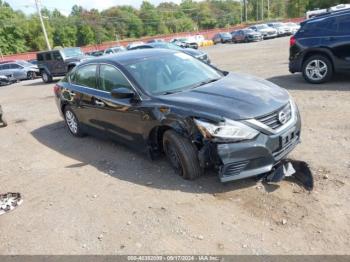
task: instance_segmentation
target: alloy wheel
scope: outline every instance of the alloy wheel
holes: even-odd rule
[[[308,78],[314,81],[319,81],[325,78],[328,72],[328,67],[326,63],[324,61],[320,60],[316,59],[318,60],[311,60],[307,65],[305,71],[307,72],[305,72]]]
[[[65,113],[66,122],[68,127],[73,134],[77,134],[78,130],[78,123],[76,118],[74,114],[69,110],[68,109]]]

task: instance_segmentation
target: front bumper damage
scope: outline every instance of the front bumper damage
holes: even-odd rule
[[[261,175],[264,174],[268,175],[275,171],[288,155],[300,142],[301,126],[300,118],[299,116],[293,125],[277,134],[269,135],[261,132],[256,138],[252,140],[234,143],[211,143],[210,150],[211,159],[214,155],[214,160],[217,164],[219,176],[221,182],[227,182]]]

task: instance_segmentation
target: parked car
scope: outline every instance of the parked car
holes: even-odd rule
[[[141,45],[145,44],[145,43],[141,41],[136,41],[138,42],[133,42],[127,45],[126,49],[128,50],[139,45]]]
[[[199,45],[198,44],[195,40],[190,37],[184,37],[180,38],[175,38],[170,41],[170,43],[172,43],[181,47],[186,48],[198,49]]]
[[[0,75],[0,86],[10,85],[10,84],[18,82],[18,80],[11,75]]]
[[[272,23],[268,23],[267,25],[277,30],[277,33],[278,37],[284,36],[288,36],[293,34],[291,28],[285,25],[284,23],[280,22],[274,22]]]
[[[284,24],[288,27],[289,27],[292,33],[293,34],[294,34],[300,29],[300,25],[297,24],[292,22],[288,22]]]
[[[7,126],[7,122],[4,118],[4,116],[1,105],[0,106],[0,127],[6,127]]]
[[[88,56],[85,56],[80,48],[75,47],[73,48],[66,48],[47,51],[37,53],[38,67],[42,76],[42,80],[46,83],[52,82],[53,78],[59,76],[63,76],[72,69],[83,60],[88,58]]]
[[[232,42],[237,43],[243,42],[247,43],[248,42],[259,41],[263,40],[263,36],[260,33],[248,28],[247,29],[243,29],[235,31],[231,33],[232,38]]]
[[[221,43],[231,43],[232,41],[232,35],[230,33],[226,32],[220,32],[222,33],[215,34],[212,39],[212,40],[214,44]]]
[[[123,46],[116,46],[114,47],[108,48],[104,50],[103,55],[115,54],[121,52],[128,50]]]
[[[180,51],[192,56],[206,63],[210,63],[210,60],[208,56],[205,52],[198,50],[197,50],[190,48],[183,48],[171,43],[162,42],[159,42],[155,43],[151,43],[134,47],[135,48],[129,50],[133,50],[142,49],[157,48],[168,49]]]
[[[96,50],[98,51],[93,51],[87,52],[84,54],[88,56],[92,56],[96,57],[104,55],[104,51],[106,50]]]
[[[301,28],[295,35],[291,37],[290,44],[289,69],[291,73],[302,72],[306,81],[316,84],[327,82],[331,79],[334,73],[341,72],[350,73],[350,9],[345,10],[332,13],[312,18],[301,23]]]
[[[150,39],[152,40],[148,40],[147,43],[152,43],[161,42],[165,42],[165,40],[163,39]]]
[[[9,76],[11,76],[18,80],[22,80],[33,79],[39,74],[39,70],[37,66],[27,62],[28,61],[21,60],[17,60],[17,61],[5,63],[0,64],[0,75]]]
[[[265,39],[269,39],[274,38],[278,36],[277,30],[268,26],[269,25],[263,24],[260,24],[256,25],[249,27],[251,29],[262,34],[264,40]]]
[[[250,76],[222,71],[181,52],[165,49],[148,49],[121,53],[111,56],[98,58],[81,63],[54,87],[55,98],[59,111],[64,118],[68,129],[73,136],[82,136],[86,133],[92,134],[96,132],[153,156],[165,152],[176,172],[186,179],[194,179],[202,175],[205,168],[216,168],[222,182],[261,175],[281,167],[279,163],[296,147],[300,140],[301,123],[297,107],[288,92],[270,82]]]

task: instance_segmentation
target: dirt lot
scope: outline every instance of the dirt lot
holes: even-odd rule
[[[276,186],[266,186],[252,179],[221,185],[214,174],[207,173],[197,181],[189,182],[177,177],[164,159],[152,163],[146,156],[136,154],[123,146],[91,137],[77,139],[68,134],[54,104],[52,86],[42,84],[41,80],[27,81],[14,85],[0,88],[0,102],[5,112],[10,126],[0,129],[0,192],[17,191],[23,194],[24,202],[18,209],[0,217],[0,254],[201,254],[205,253],[226,254],[350,254],[350,77],[340,76],[331,83],[317,86],[306,84],[300,75],[289,75],[288,70],[288,37],[259,43],[215,46],[206,49],[214,63],[222,68],[257,75],[272,81],[288,89],[298,103],[303,119],[302,144],[292,153],[291,158],[307,161],[314,171],[315,189],[311,194],[295,183],[285,181]]]

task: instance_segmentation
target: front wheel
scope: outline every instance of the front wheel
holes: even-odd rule
[[[189,180],[193,180],[201,176],[203,171],[199,164],[198,155],[198,151],[195,145],[189,140],[172,130],[169,130],[165,132],[163,140],[163,146],[165,153],[171,164],[177,173],[185,179]]]
[[[28,80],[32,80],[35,79],[35,73],[30,71],[28,72],[27,73],[27,78]]]
[[[322,55],[314,55],[307,59],[303,64],[303,76],[308,83],[317,84],[324,83],[328,81],[332,78],[333,74],[333,69],[331,61],[326,57]]]
[[[79,137],[83,137],[84,135],[84,134],[81,129],[80,123],[78,119],[72,109],[68,106],[65,107],[64,114],[65,122],[70,132],[73,136]]]

